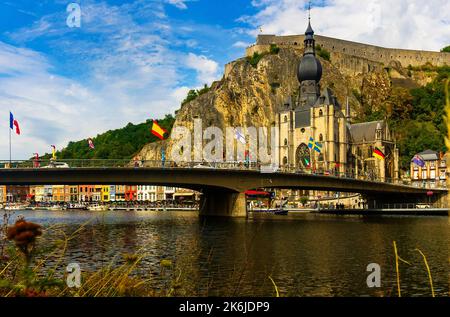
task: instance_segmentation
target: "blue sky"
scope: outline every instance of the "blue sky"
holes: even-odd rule
[[[161,117],[176,110],[189,89],[199,87],[221,78],[225,64],[244,55],[245,47],[254,42],[260,28],[266,33],[282,35],[304,33],[307,21],[306,0],[86,0],[73,1],[55,0],[32,1],[0,0],[0,116],[7,119],[0,121],[0,131],[6,131],[0,138],[0,159],[8,157],[8,110],[12,111],[21,124],[22,136],[13,136],[13,159],[30,158],[34,152],[49,152],[51,143],[63,148],[68,141],[91,137],[106,130],[122,127],[129,122],[138,123],[147,119]],[[450,2],[445,0],[430,0],[425,3],[417,0],[367,0],[362,4],[356,0],[312,1],[312,18],[314,30],[319,34],[392,47],[437,50],[450,43]],[[67,16],[66,7],[74,1],[81,6],[81,28],[69,28],[66,23]]]

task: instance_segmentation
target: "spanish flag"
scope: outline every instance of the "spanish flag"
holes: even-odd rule
[[[164,140],[164,136],[167,132],[166,130],[159,126],[156,120],[153,120],[152,131],[151,129],[152,134],[153,134],[157,137],[162,140]]]
[[[385,154],[378,148],[376,146],[373,152],[373,156],[381,160],[383,160],[385,158]]]

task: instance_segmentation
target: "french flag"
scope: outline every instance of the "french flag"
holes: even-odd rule
[[[20,135],[20,129],[18,121],[14,119],[14,117],[12,113],[10,111],[10,129],[14,130],[14,126],[15,128],[15,130],[16,134]]]

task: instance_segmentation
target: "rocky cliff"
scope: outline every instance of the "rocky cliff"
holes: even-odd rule
[[[279,108],[288,97],[298,95],[299,85],[296,75],[297,66],[303,53],[301,49],[287,47],[281,48],[277,54],[266,53],[254,68],[245,57],[228,64],[226,73],[220,81],[214,82],[208,92],[181,106],[177,113],[174,127],[183,126],[193,129],[193,119],[197,117],[202,119],[203,127],[216,126],[223,128],[227,126],[237,127],[242,126],[269,127],[275,120],[275,116]],[[338,68],[328,61],[320,58],[323,68],[323,76],[321,82],[322,89],[327,86],[331,88],[345,111],[347,96],[355,120],[362,119],[365,107],[377,109],[389,95],[393,85],[417,85],[427,81],[417,71],[413,75],[399,65],[393,64],[385,68],[377,68],[371,71],[353,76]],[[172,145],[172,139],[146,145],[139,154],[142,159],[151,160],[159,160],[161,156],[161,147],[165,147],[169,155]]]

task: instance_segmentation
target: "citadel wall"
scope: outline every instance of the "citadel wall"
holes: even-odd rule
[[[439,66],[450,65],[450,54],[441,52],[412,50],[387,48],[327,37],[323,36],[315,35],[316,44],[329,51],[333,62],[338,65],[355,73],[370,71],[372,67],[380,67],[387,66],[392,62],[400,62],[402,67],[406,68],[410,65],[414,67],[423,65],[429,63],[435,66]],[[273,35],[258,35],[256,44],[247,48],[246,53],[247,56],[252,56],[254,52],[260,52],[267,51],[272,43],[280,47],[291,47],[303,49],[303,45],[304,35],[277,36]]]

